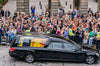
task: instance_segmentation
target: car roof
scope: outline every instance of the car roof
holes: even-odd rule
[[[58,40],[63,41],[63,42],[68,41],[72,43],[72,41],[68,39],[57,35],[51,34],[39,33],[33,32],[29,33],[32,35],[27,35],[25,31],[24,33],[18,33],[15,35],[20,36],[27,36],[32,37],[43,38],[47,38],[52,40],[56,40],[54,41]]]

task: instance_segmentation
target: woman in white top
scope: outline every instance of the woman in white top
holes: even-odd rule
[[[15,28],[14,26],[11,32],[15,35],[17,31]]]

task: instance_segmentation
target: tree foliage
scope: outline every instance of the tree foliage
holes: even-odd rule
[[[0,0],[0,7],[4,1],[5,0]]]
[[[2,4],[4,1],[5,0],[0,0],[0,4]]]

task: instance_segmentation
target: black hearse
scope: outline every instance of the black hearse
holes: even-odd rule
[[[23,34],[22,36],[21,34],[19,35],[20,34],[16,35],[11,44],[9,52],[9,55],[14,58],[20,58],[25,59],[26,62],[30,63],[35,61],[36,60],[47,60],[62,61],[79,61],[84,62],[88,64],[93,64],[93,63],[98,61],[99,57],[99,54],[95,52],[83,49],[81,49],[83,48],[72,41],[68,39],[65,39],[65,38],[53,35],[41,34],[35,34],[27,35]]]

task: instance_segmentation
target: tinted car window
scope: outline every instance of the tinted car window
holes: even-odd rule
[[[64,49],[69,50],[75,50],[76,49],[75,45],[74,45],[70,43],[63,43],[64,47]]]
[[[30,46],[31,42],[31,39],[32,41],[33,37],[20,37],[19,41],[18,46]]]
[[[16,41],[17,38],[16,35],[11,43],[11,47],[13,47],[17,46]]]
[[[40,38],[28,37],[20,37],[18,45],[20,47],[26,46],[27,47],[44,47],[44,46],[48,39],[44,38]]]
[[[48,47],[48,48],[59,49],[63,49],[62,44],[61,42],[50,42],[49,46]]]

